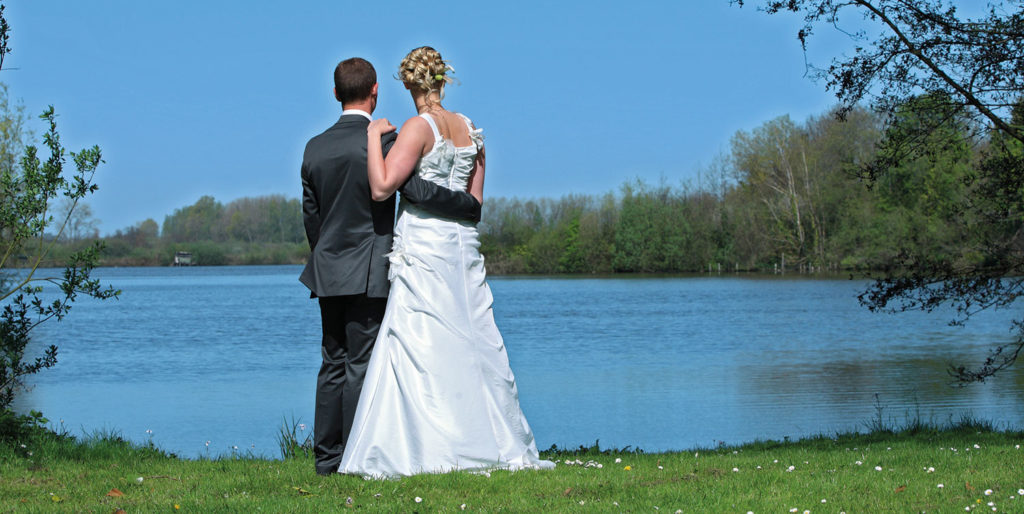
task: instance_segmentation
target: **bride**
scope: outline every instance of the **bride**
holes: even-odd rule
[[[517,388],[501,336],[494,322],[491,293],[487,283],[475,223],[438,218],[402,200],[400,204],[390,267],[391,289],[382,325],[372,354],[339,472],[367,476],[384,477],[459,470],[550,468],[555,464],[540,459],[533,434],[519,406]],[[440,103],[451,69],[434,48],[422,47],[413,50],[400,62],[399,77],[411,94],[419,115],[406,121],[387,157],[383,158],[381,135],[396,129],[385,119],[374,120],[367,129],[369,183],[374,200],[386,200],[413,173],[451,189],[467,190],[481,203],[485,169],[485,152],[482,133],[466,116],[446,110]]]

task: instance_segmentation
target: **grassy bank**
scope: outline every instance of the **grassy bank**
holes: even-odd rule
[[[153,448],[135,446],[109,436],[82,440],[40,432],[0,447],[0,510],[32,511],[151,512],[319,512],[353,509],[405,512],[509,511],[706,512],[948,512],[981,511],[1024,512],[1024,456],[1022,432],[998,430],[983,424],[968,422],[941,429],[921,426],[784,442],[759,442],[738,446],[655,454],[594,448],[544,452],[546,458],[559,462],[553,471],[479,474],[461,473],[421,476],[389,481],[368,481],[348,476],[316,477],[312,459],[302,451],[282,461],[239,457],[210,460],[182,460]]]

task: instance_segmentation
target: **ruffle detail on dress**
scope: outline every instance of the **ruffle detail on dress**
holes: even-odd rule
[[[396,235],[393,241],[392,251],[383,255],[383,257],[388,258],[390,263],[388,274],[388,279],[391,283],[397,277],[401,268],[412,265],[411,258],[407,252],[403,243],[400,237]]]
[[[469,136],[476,148],[478,153],[483,146],[485,137],[481,128],[477,128],[469,130]]]

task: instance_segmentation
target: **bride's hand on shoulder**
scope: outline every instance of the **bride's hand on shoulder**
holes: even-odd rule
[[[396,130],[396,127],[389,122],[385,117],[371,121],[367,129],[367,134],[374,134],[378,136],[392,132]]]

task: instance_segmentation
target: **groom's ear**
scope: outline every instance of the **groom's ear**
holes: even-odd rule
[[[371,90],[371,95],[375,97],[378,95],[378,91],[379,83],[374,83]]]
[[[332,88],[335,97],[337,101],[341,102],[341,100],[339,96],[338,95],[337,88]]]

